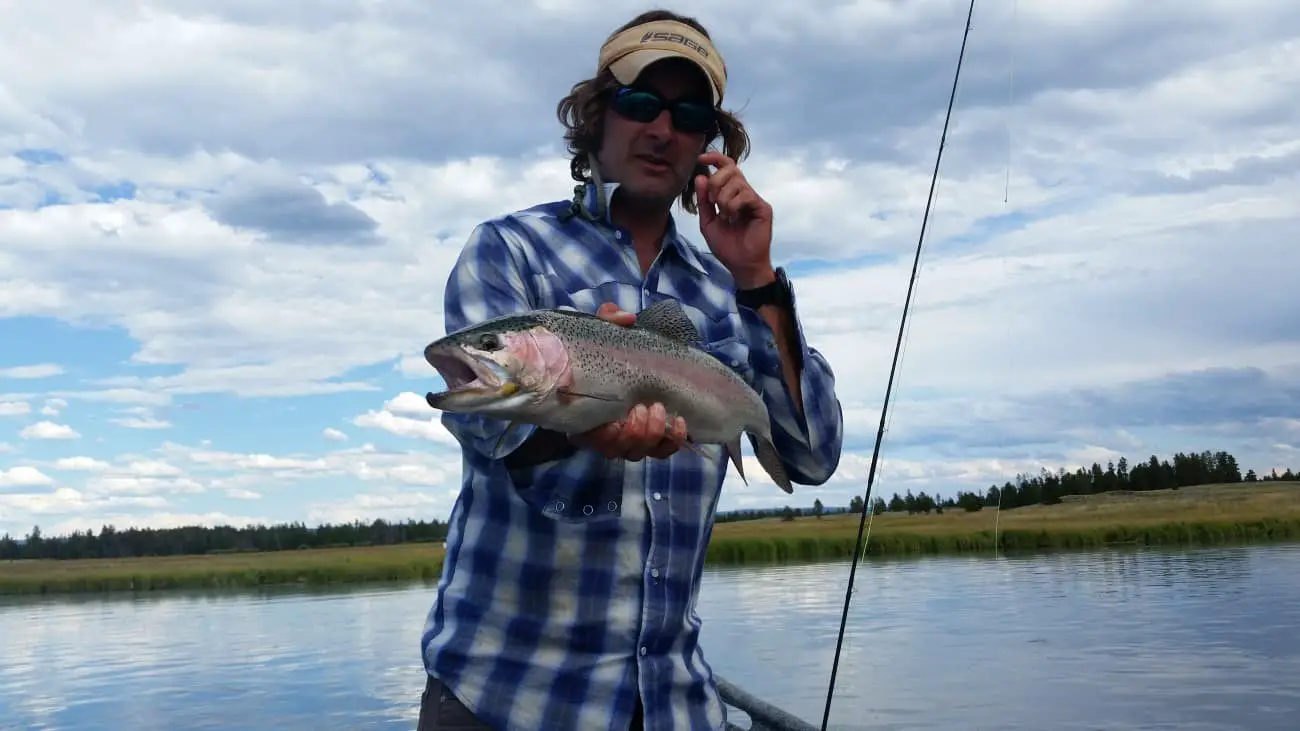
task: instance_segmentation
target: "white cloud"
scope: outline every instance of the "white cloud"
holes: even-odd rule
[[[38,364],[0,368],[0,379],[42,379],[62,374],[64,370],[61,366],[51,363]]]
[[[171,428],[171,423],[167,421],[149,417],[125,417],[111,420],[114,423],[128,428],[153,430],[166,429]]]
[[[60,415],[62,409],[67,408],[68,402],[61,398],[51,398],[46,400],[41,410],[42,415],[51,417]]]
[[[348,435],[337,429],[330,427],[328,427],[322,430],[322,436],[331,441],[340,442],[348,440]]]
[[[307,520],[312,523],[342,523],[356,520],[371,521],[378,519],[393,521],[436,518],[444,519],[455,497],[455,491],[449,489],[437,493],[422,491],[411,491],[374,493],[370,492],[358,494],[346,500],[318,502],[310,504],[307,511]]]
[[[0,401],[0,417],[15,416],[21,416],[30,413],[31,409],[30,404],[24,401]]]
[[[431,368],[422,355],[405,355],[400,358],[394,368],[404,376],[410,378],[420,378],[429,377],[432,373]]]
[[[70,526],[96,529],[101,525],[175,525],[179,517],[210,513],[196,506],[217,499],[242,503],[256,501],[269,516],[256,519],[262,522],[373,519],[446,519],[459,486],[457,464],[447,462],[446,453],[383,450],[369,444],[334,451],[309,459],[288,455],[231,452],[167,443],[151,456],[127,456],[111,461],[85,457],[64,457],[48,465],[64,474],[57,483],[50,478],[37,480],[35,467],[4,474],[6,479],[32,489],[59,486],[53,490],[30,491],[0,496],[0,530],[24,531],[36,520],[46,533],[56,533]],[[242,516],[242,511],[231,509],[225,513]]]
[[[19,432],[19,436],[25,439],[50,440],[80,439],[80,434],[69,426],[48,421],[40,421],[25,427]]]
[[[97,532],[105,525],[113,525],[118,531],[139,527],[174,528],[192,525],[216,526],[229,525],[240,527],[252,525],[266,525],[274,522],[262,517],[251,516],[222,512],[182,513],[160,510],[146,513],[122,512],[98,512],[92,515],[84,514],[56,521],[41,529],[45,535],[63,535],[75,530],[83,531],[90,530]],[[147,508],[161,508],[166,504],[158,498],[133,498],[114,501],[103,509],[119,510],[124,507]],[[71,511],[66,507],[80,504],[74,490],[55,506],[52,502],[48,510],[32,511],[37,514],[46,513],[64,514]]]
[[[49,394],[54,397],[53,401],[67,405],[67,399],[71,399],[97,403],[128,403],[160,406],[169,404],[171,400],[171,395],[165,392],[154,392],[133,388],[106,388],[86,391],[53,391]],[[114,379],[104,379],[106,383]]]
[[[54,484],[54,480],[37,469],[29,466],[16,466],[8,469],[0,469],[0,487],[27,487],[44,486]]]
[[[69,471],[78,471],[101,472],[111,469],[112,465],[107,462],[89,457],[79,456],[74,457],[67,457],[56,460],[53,464],[54,469]]]
[[[96,530],[103,524],[114,522],[110,520],[101,520],[91,515],[102,515],[104,510],[127,508],[162,508],[167,504],[164,499],[154,496],[117,496],[96,499],[90,498],[83,492],[69,487],[60,487],[50,493],[0,494],[0,515],[18,510],[35,519],[51,516],[58,516],[81,513],[79,517],[41,530],[46,535],[63,535],[71,529],[60,527],[75,523],[81,530],[92,528]]]
[[[438,413],[430,407],[425,397],[410,391],[404,391],[384,403],[384,410],[398,415],[419,415],[424,416],[437,415]]]
[[[384,403],[382,411],[371,410],[354,418],[352,422],[355,426],[381,430],[400,437],[420,439],[457,447],[458,443],[440,422],[440,414],[429,407],[424,397],[413,392],[405,391]],[[418,415],[422,418],[407,415]]]
[[[178,463],[185,474],[211,475],[214,483],[229,487],[247,487],[239,482],[257,483],[262,485],[309,483],[315,480],[344,478],[399,487],[409,485],[428,487],[455,484],[458,479],[458,464],[446,462],[446,455],[415,450],[411,451],[381,450],[370,444],[336,450],[310,458],[243,453],[191,448],[180,444],[168,443],[159,451],[168,460],[167,464]]]

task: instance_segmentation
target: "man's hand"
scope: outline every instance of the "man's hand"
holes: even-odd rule
[[[699,155],[698,161],[701,165],[717,167],[711,175],[697,175],[695,181],[700,231],[711,250],[732,275],[739,289],[755,288],[773,281],[776,277],[770,254],[773,229],[773,207],[754,190],[734,160],[719,152],[711,151]]]
[[[680,416],[675,417],[670,428],[665,407],[658,402],[649,406],[639,405],[630,410],[625,419],[607,424],[582,434],[572,435],[570,441],[580,446],[593,449],[610,459],[624,459],[630,461],[640,461],[646,457],[667,458],[678,450],[687,437],[685,420]],[[620,325],[629,326],[635,323],[635,315],[622,311],[613,303],[604,303],[597,311],[597,316]]]

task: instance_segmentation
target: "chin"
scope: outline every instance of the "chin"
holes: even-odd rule
[[[670,181],[659,179],[645,180],[637,179],[626,181],[620,185],[620,189],[625,191],[629,196],[638,200],[671,202],[677,198],[685,184],[685,181]]]

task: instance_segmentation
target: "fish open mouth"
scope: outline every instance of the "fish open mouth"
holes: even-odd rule
[[[440,392],[430,392],[426,398],[432,406],[446,397],[460,395],[497,396],[507,395],[516,389],[503,368],[494,362],[478,358],[458,348],[453,347],[446,349],[426,348],[425,359],[436,370],[446,383],[446,389]]]

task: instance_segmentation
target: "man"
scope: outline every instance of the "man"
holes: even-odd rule
[[[581,435],[562,435],[531,427],[508,433],[499,420],[445,413],[441,420],[462,444],[464,484],[449,521],[445,566],[421,642],[428,679],[419,729],[721,729],[725,719],[710,667],[701,654],[695,600],[727,460],[724,450],[706,446],[712,459],[678,447],[691,428],[678,417],[671,425],[661,404],[633,408],[625,420]],[[770,260],[772,209],[748,183],[736,163],[747,151],[747,137],[738,119],[719,108],[726,88],[726,65],[699,22],[664,11],[644,13],[614,33],[599,51],[597,76],[576,85],[557,110],[566,132],[576,186],[574,199],[535,206],[483,223],[473,232],[448,280],[445,307],[448,332],[512,311],[569,306],[629,325],[642,307],[665,297],[677,298],[699,329],[704,347],[742,374],[762,394],[772,417],[775,442],[793,482],[820,485],[838,466],[843,422],[830,368],[802,339],[787,278]],[[679,235],[670,208],[677,200],[697,215],[708,254]],[[724,152],[706,149],[720,139]]]

